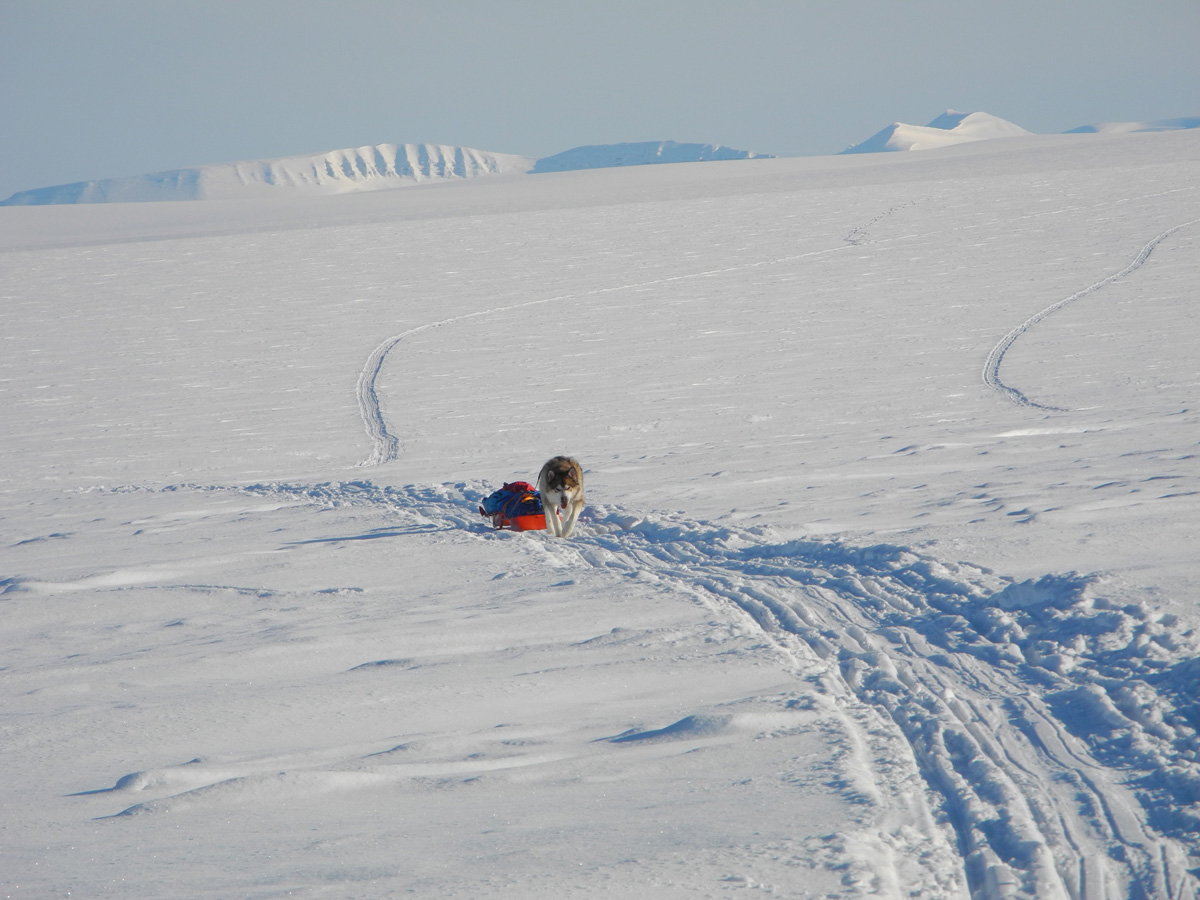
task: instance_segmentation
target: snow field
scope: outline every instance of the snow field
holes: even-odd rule
[[[1195,894],[1196,786],[1195,503],[1194,319],[1185,298],[1195,275],[1194,135],[1006,141],[1007,150],[972,145],[913,160],[770,161],[540,176],[536,203],[520,183],[448,189],[451,216],[399,197],[344,198],[329,217],[195,232],[190,219],[163,238],[4,253],[3,472],[4,731],[9,895],[248,896],[702,896],[749,889],[796,897],[1189,897]],[[491,532],[474,510],[480,497],[564,449],[585,460],[591,506],[574,541]],[[1101,282],[1029,328],[1006,348],[997,378],[1053,411],[1014,405],[979,376],[990,351],[1022,321]],[[128,239],[144,229],[137,211],[111,214]],[[1170,232],[1141,264],[1116,280],[1155,236]]]
[[[340,872],[327,896],[370,876],[381,892],[409,885],[451,896],[516,890],[545,881],[546,854],[566,849],[587,866],[588,879],[560,869],[582,892],[600,876],[630,885],[663,879],[667,896],[684,896],[701,866],[714,885],[745,870],[739,843],[766,860],[752,869],[759,881],[773,868],[836,888],[839,876],[813,865],[802,843],[826,844],[814,830],[840,820],[838,790],[821,783],[835,777],[838,719],[787,706],[794,689],[761,655],[756,634],[652,583],[617,573],[587,575],[516,535],[492,535],[462,496],[450,503],[444,490],[387,490],[349,484],[310,489],[192,490],[79,495],[76,503],[139,513],[137,538],[123,528],[128,553],[151,541],[160,560],[188,551],[196,534],[221,533],[210,557],[168,563],[173,572],[120,564],[103,593],[124,602],[50,638],[44,618],[16,638],[72,660],[49,669],[17,654],[17,683],[39,691],[23,700],[32,711],[59,695],[77,730],[60,744],[49,769],[91,792],[69,800],[82,820],[123,813],[97,843],[77,834],[107,873],[120,873],[149,896],[170,890],[155,865],[135,865],[120,851],[126,840],[177,860],[176,835],[149,820],[185,816],[205,839],[186,859],[190,890],[203,897],[243,891],[270,896],[300,885],[321,895],[326,872]],[[688,714],[719,716],[719,732],[664,741],[628,737],[631,729],[651,730]],[[776,770],[792,773],[789,792],[817,815],[807,831],[774,798]],[[96,588],[70,582],[23,584],[7,597],[61,598]],[[135,772],[102,772],[123,747],[165,763]],[[381,551],[405,572],[403,597],[375,581]],[[266,833],[281,859],[272,865],[240,846]],[[708,824],[693,818],[715,795],[728,813]],[[92,869],[74,876],[75,889],[96,889],[104,883]],[[322,581],[325,571],[357,571],[366,577],[351,583]],[[416,541],[422,564],[409,567],[396,545]],[[27,741],[49,736],[30,727]],[[51,883],[71,887],[69,872]]]

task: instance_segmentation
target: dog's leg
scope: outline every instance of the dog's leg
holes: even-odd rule
[[[570,506],[565,520],[562,524],[562,530],[561,537],[565,538],[569,538],[573,532],[574,526],[582,508],[582,504],[577,502],[572,502]]]
[[[559,537],[563,536],[562,531],[562,523],[559,517],[557,509],[557,504],[550,505],[543,499],[543,508],[547,526],[547,530],[552,536]]]

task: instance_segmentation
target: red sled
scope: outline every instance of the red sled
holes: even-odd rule
[[[546,530],[545,516],[539,494],[532,486],[525,482],[514,482],[506,484],[499,490],[485,498],[479,508],[480,514],[491,519],[494,528],[518,531]]]
[[[493,525],[497,530],[506,529],[517,531],[546,530],[546,522],[544,513],[537,514],[523,515],[510,519],[501,516],[493,517]]]

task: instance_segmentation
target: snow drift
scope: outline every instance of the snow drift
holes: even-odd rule
[[[984,112],[966,113],[948,110],[923,127],[897,122],[880,131],[862,143],[853,145],[840,152],[844,154],[934,149],[974,141],[1029,135],[1029,131],[1013,123]]]

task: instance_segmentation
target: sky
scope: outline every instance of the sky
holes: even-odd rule
[[[348,0],[0,0],[0,197],[38,187],[228,161],[295,155],[380,143],[431,142],[540,157],[587,144],[653,140],[696,141],[785,156],[833,154],[896,121],[923,125],[947,109],[989,112],[1036,132],[1057,132],[1100,121],[1138,121],[1200,113],[1200,4],[1192,0],[908,0],[824,0],[820,2],[769,0],[577,0],[429,0],[420,3]]]

